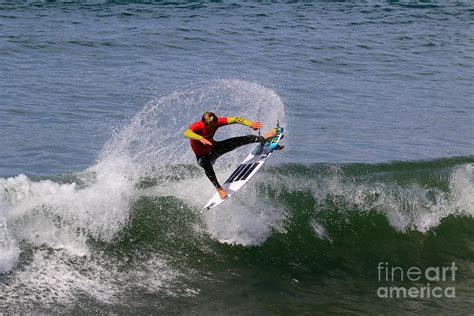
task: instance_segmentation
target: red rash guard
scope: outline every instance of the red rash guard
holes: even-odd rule
[[[193,123],[189,128],[195,133],[202,136],[206,138],[212,142],[214,142],[213,137],[216,131],[219,127],[224,126],[228,124],[227,118],[218,118],[217,125],[212,127],[204,125],[201,121]],[[197,156],[203,156],[209,154],[213,147],[214,146],[206,145],[202,144],[201,141],[190,139],[192,149]]]

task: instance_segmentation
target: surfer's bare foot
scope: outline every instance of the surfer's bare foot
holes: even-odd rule
[[[217,191],[221,199],[224,200],[226,197],[227,199],[227,194],[224,190],[224,189],[220,187],[220,188],[217,189]]]
[[[263,136],[265,140],[266,141],[267,141],[271,139],[276,136],[277,136],[277,132],[276,129],[272,129],[272,130],[266,132]]]

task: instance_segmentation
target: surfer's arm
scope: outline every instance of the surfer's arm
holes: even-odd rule
[[[263,126],[262,123],[257,121],[253,122],[244,118],[240,117],[231,117],[227,118],[227,124],[233,124],[237,123],[251,128],[255,130],[260,128]]]
[[[188,139],[200,141],[202,144],[207,145],[212,145],[212,142],[204,137],[194,132],[190,129],[188,129],[182,134]]]
[[[194,132],[190,129],[188,129],[182,134],[188,139],[200,141],[202,144],[212,146],[213,143],[209,140],[202,136]]]
[[[228,117],[227,119],[227,123],[230,124],[234,124],[236,123],[247,126],[247,127],[251,127],[252,123],[252,121],[246,119],[241,117]]]
[[[183,134],[186,138],[199,141],[203,138],[205,138],[202,136],[197,134],[190,129],[187,129]]]

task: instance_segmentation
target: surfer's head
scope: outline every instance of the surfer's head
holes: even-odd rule
[[[202,123],[206,126],[211,127],[217,125],[218,117],[212,112],[206,112],[202,117]]]

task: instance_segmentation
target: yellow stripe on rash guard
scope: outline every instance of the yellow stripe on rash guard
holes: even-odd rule
[[[232,124],[237,123],[244,125],[248,127],[252,127],[251,126],[253,122],[244,118],[240,117],[229,117],[228,119],[227,117],[228,123],[228,124]]]
[[[194,140],[198,140],[198,141],[202,139],[204,137],[195,133],[190,129],[188,129],[183,133],[184,137]]]

